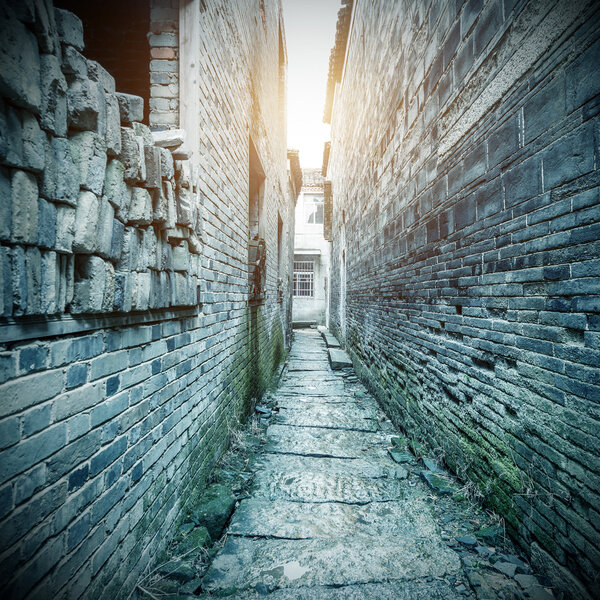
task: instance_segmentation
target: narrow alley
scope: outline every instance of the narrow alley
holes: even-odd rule
[[[271,592],[272,599],[362,599],[393,600],[448,599],[471,597],[477,585],[479,598],[519,597],[519,589],[540,600],[547,596],[523,560],[488,545],[475,532],[493,530],[490,517],[475,509],[455,482],[429,457],[414,455],[370,395],[346,366],[344,372],[331,370],[328,349],[320,333],[314,329],[296,330],[286,372],[275,395],[275,404],[264,451],[254,466],[254,483],[250,498],[241,501],[232,518],[222,547],[202,580],[201,591],[221,597],[250,598]],[[479,572],[487,566],[496,574],[482,582]],[[330,349],[335,360],[343,359],[343,351]],[[502,545],[500,532],[492,545]]]
[[[593,600],[600,597],[600,0],[9,0],[0,0],[0,599],[5,600],[190,600],[194,598],[349,599]]]

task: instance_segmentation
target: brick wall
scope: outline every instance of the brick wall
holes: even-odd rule
[[[599,120],[600,5],[580,0],[565,2],[475,0],[452,2],[371,2],[355,1],[344,73],[333,66],[329,103],[334,97],[331,152],[328,170],[334,196],[331,323],[344,339],[365,380],[407,434],[442,452],[453,470],[475,483],[490,507],[504,517],[507,528],[568,596],[584,596],[569,572],[597,593],[600,568],[600,386],[599,371],[600,285]],[[342,252],[347,262],[347,291],[343,290]]]
[[[201,486],[227,444],[229,428],[246,415],[252,399],[266,388],[289,344],[290,308],[286,293],[278,299],[278,277],[288,282],[293,258],[293,196],[289,191],[285,143],[277,97],[279,89],[279,4],[265,3],[266,28],[253,26],[262,18],[258,2],[240,6],[214,2],[202,15],[202,103],[197,107],[203,124],[200,145],[183,150],[172,142],[161,142],[142,122],[142,99],[115,93],[113,78],[96,62],[85,58],[81,22],[68,12],[54,12],[50,1],[0,4],[0,183],[3,192],[0,204],[0,301],[0,586],[5,597],[127,597],[139,576],[165,544],[190,492]],[[248,132],[252,135],[265,171],[264,227],[267,250],[266,295],[262,303],[248,303]],[[283,259],[278,262],[277,215],[284,221]],[[221,52],[226,37],[228,54]]]

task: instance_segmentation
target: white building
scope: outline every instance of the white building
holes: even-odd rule
[[[327,325],[330,242],[325,240],[323,227],[324,219],[324,181],[320,168],[302,169],[303,183],[296,207],[296,220],[293,280],[293,307],[292,317],[295,325],[308,324]]]

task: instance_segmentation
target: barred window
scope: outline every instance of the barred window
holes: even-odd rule
[[[299,297],[314,297],[314,261],[294,261],[293,288],[293,295]]]

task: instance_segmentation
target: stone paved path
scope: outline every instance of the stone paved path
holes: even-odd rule
[[[431,504],[431,492],[416,474],[410,474],[391,459],[388,452],[393,431],[389,422],[378,421],[378,406],[359,384],[351,383],[329,369],[326,347],[317,330],[296,331],[286,374],[277,393],[278,412],[268,428],[266,450],[260,458],[251,497],[242,501],[232,517],[225,543],[205,575],[202,586],[203,592],[240,598],[268,597],[274,600],[292,599],[442,599],[464,598],[456,589],[469,593],[460,583],[464,576],[459,554],[445,542]]]

